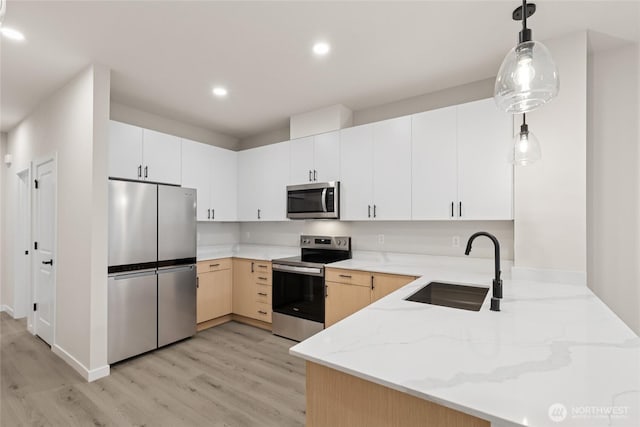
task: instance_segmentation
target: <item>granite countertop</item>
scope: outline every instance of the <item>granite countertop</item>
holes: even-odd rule
[[[490,421],[495,426],[542,426],[551,425],[574,426],[640,426],[640,339],[601,301],[586,286],[553,283],[505,280],[501,312],[489,311],[490,291],[479,312],[475,312],[406,301],[404,299],[434,279],[489,286],[493,275],[493,260],[446,259],[442,257],[430,257],[371,254],[360,256],[354,252],[354,259],[334,264],[331,267],[414,275],[420,278],[290,349],[293,355]],[[563,405],[567,412],[566,419],[557,424],[550,419],[549,410],[555,404]]]

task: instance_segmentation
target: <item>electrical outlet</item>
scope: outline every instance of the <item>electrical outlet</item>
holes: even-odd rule
[[[381,245],[385,244],[384,243],[385,238],[384,234],[379,234],[378,237],[378,243]]]
[[[453,236],[452,241],[452,247],[457,248],[461,247],[460,246],[460,236]]]

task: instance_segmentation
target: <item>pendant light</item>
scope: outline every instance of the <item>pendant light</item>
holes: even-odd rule
[[[519,166],[526,166],[534,163],[541,158],[541,148],[538,139],[533,133],[529,131],[526,121],[526,114],[523,114],[523,122],[521,126],[520,131],[515,137],[511,149],[509,157],[512,163]]]
[[[522,29],[519,34],[519,42],[517,46],[510,50],[503,61],[498,73],[495,84],[494,97],[496,103],[501,110],[513,114],[525,113],[534,110],[550,101],[559,93],[559,78],[557,68],[548,49],[540,42],[532,41],[532,31],[527,26],[527,18],[533,15],[536,10],[536,5],[523,0],[522,5],[513,11],[512,18],[517,21],[522,21]]]

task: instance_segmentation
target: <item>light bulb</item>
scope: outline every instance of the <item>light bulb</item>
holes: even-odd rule
[[[531,49],[524,48],[517,52],[517,66],[515,72],[514,79],[520,87],[523,92],[527,92],[531,90],[531,83],[535,77],[536,73],[535,69],[533,66],[533,60],[531,52]]]

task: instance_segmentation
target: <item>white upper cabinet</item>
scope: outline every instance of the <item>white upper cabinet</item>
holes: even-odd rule
[[[110,177],[140,180],[179,185],[181,184],[181,145],[180,138],[154,131],[110,120],[109,131],[109,160],[108,169]]]
[[[286,221],[286,187],[289,181],[290,169],[290,150],[289,141],[278,143],[238,152],[238,219],[242,221]]]
[[[144,163],[143,176],[147,181],[179,185],[181,184],[181,142],[179,137],[174,136],[158,132],[151,130],[143,129],[143,157]]]
[[[301,184],[311,182],[320,182],[335,181],[339,179],[340,145],[340,136],[338,131],[318,135],[296,139],[290,141],[290,153],[291,157],[290,168],[290,177],[289,182],[292,184]]]
[[[139,127],[115,121],[109,121],[108,149],[108,176],[136,180],[142,178],[142,151],[143,129]]]
[[[203,221],[210,220],[211,216],[211,157],[210,146],[201,143],[182,139],[182,186],[186,188],[195,188],[197,191],[197,221]]]
[[[182,186],[188,188],[195,188],[197,192],[197,221],[237,221],[237,152],[193,141],[182,139]]]
[[[412,115],[412,220],[460,219],[465,220],[513,220],[513,168],[507,157],[513,134],[512,116],[498,110],[492,98]]]
[[[290,141],[290,154],[291,158],[290,171],[290,184],[299,184],[311,182],[313,181],[314,158],[314,137],[310,136],[293,140]]]
[[[237,196],[238,192],[237,183],[237,170],[238,156],[237,152],[212,146],[210,146],[212,157],[210,181],[211,189],[211,200],[210,204],[211,210],[211,220],[220,221],[237,221]]]
[[[412,115],[412,220],[442,220],[455,218],[457,214],[458,191],[457,150],[457,106],[445,108]]]
[[[458,175],[459,213],[460,219],[477,220],[504,220],[513,219],[513,167],[508,158],[509,149],[513,136],[513,117],[498,110],[492,98],[458,106]]]
[[[373,125],[368,124],[340,130],[340,147],[341,153],[340,162],[341,220],[367,220],[372,218],[373,200]]]
[[[411,117],[407,116],[375,123],[373,127],[373,209],[372,216],[379,220],[411,220]]]
[[[314,136],[314,177],[315,181],[321,182],[340,181],[340,133],[335,131]]]

